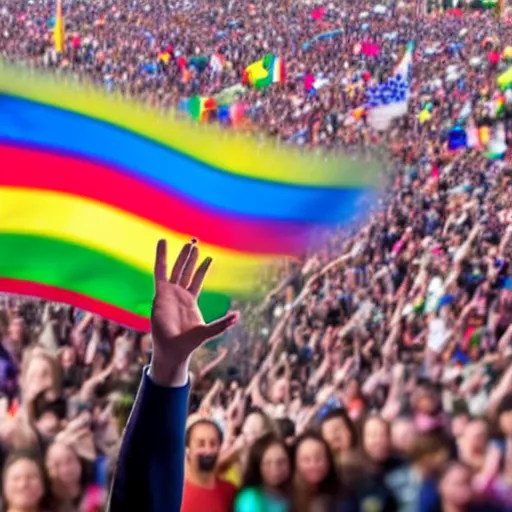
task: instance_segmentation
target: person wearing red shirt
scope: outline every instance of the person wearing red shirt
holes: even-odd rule
[[[80,47],[81,43],[81,39],[79,34],[78,33],[74,33],[72,37],[72,45],[74,50],[78,50]]]
[[[186,473],[183,500],[181,512],[222,512],[231,512],[237,489],[231,483],[218,479],[216,473],[216,465],[222,444],[222,433],[217,425],[212,420],[202,419],[192,424],[187,430],[185,439],[186,451]]]

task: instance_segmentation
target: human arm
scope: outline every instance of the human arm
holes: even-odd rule
[[[457,281],[461,273],[463,261],[469,257],[472,246],[481,230],[480,224],[476,224],[473,228],[464,242],[456,251],[454,255],[452,269],[446,279],[444,285],[444,290],[449,290]]]
[[[93,330],[88,344],[87,345],[84,358],[85,365],[92,365],[94,360],[95,355],[100,342],[100,319],[95,316],[93,323]]]
[[[210,413],[214,402],[218,395],[221,391],[223,387],[221,380],[216,380],[214,384],[203,398],[200,404],[200,410],[208,411],[208,415]]]
[[[499,248],[499,256],[504,259],[509,251],[510,245],[512,238],[512,225],[508,225],[505,231],[505,233],[501,241]]]
[[[499,405],[504,396],[512,389],[512,366],[507,368],[507,369],[496,386],[491,393],[487,406],[487,416],[494,418]]]
[[[226,347],[222,347],[219,352],[216,358],[214,359],[203,368],[200,370],[199,379],[200,380],[207,376],[206,375],[214,369],[220,364],[224,361],[229,351]]]
[[[252,405],[259,408],[264,409],[268,404],[261,391],[261,382],[264,372],[257,372],[257,373],[251,382],[247,390],[248,396],[252,397],[251,398]]]
[[[510,347],[512,339],[512,325],[509,325],[505,332],[500,338],[498,342],[498,352],[501,354],[505,354],[507,348]]]
[[[238,313],[231,313],[206,325],[197,306],[197,299],[211,259],[207,258],[194,272],[198,258],[198,251],[194,241],[185,245],[177,259],[169,278],[167,273],[165,241],[159,241],[155,263],[155,296],[152,308],[151,321],[153,345],[153,357],[150,368],[145,368],[140,388],[124,434],[108,507],[109,512],[180,512],[184,477],[185,431],[189,385],[189,362],[194,351],[203,343],[222,334],[238,320]]]
[[[149,375],[149,368],[145,368],[142,380],[133,409],[124,432],[108,511],[113,512],[145,510],[153,512],[168,511],[176,512],[180,511],[184,472],[185,426],[187,411],[189,383],[176,387],[158,386]]]
[[[401,364],[396,364],[393,370],[391,384],[385,404],[381,412],[382,417],[391,423],[399,414],[401,405],[401,398],[403,394],[404,384],[405,367]]]
[[[58,351],[58,342],[55,335],[54,326],[54,322],[51,317],[50,303],[46,301],[45,305],[42,320],[42,328],[38,338],[38,342],[49,354],[56,355]]]
[[[71,330],[71,334],[70,338],[71,338],[72,345],[78,348],[82,346],[85,340],[84,341],[85,332],[92,321],[93,321],[94,317],[91,313],[86,313],[76,326]]]
[[[114,368],[112,363],[107,366],[107,367],[97,374],[91,377],[83,384],[79,394],[81,402],[86,403],[92,400],[93,395],[97,387],[105,381],[111,375]]]

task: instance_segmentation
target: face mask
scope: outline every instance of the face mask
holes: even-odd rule
[[[215,467],[217,460],[217,455],[206,455],[200,454],[198,457],[198,467],[200,471],[204,472],[208,472],[212,471]]]

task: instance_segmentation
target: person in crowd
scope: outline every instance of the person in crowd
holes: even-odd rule
[[[289,418],[279,418],[277,421],[277,426],[279,435],[283,438],[285,442],[288,446],[292,445],[295,439],[296,433],[296,427],[294,422]]]
[[[403,459],[409,458],[416,439],[418,434],[414,421],[410,416],[404,416],[398,417],[391,425],[391,437],[392,447],[397,456]]]
[[[261,410],[257,409],[249,413],[243,422],[241,429],[240,435],[229,444],[225,444],[218,467],[218,471],[222,472],[223,478],[231,482],[236,486],[240,486],[242,475],[247,463],[247,458],[250,448],[254,442],[263,436],[270,433],[276,433],[278,428],[276,424]]]
[[[320,429],[323,437],[329,445],[338,467],[342,467],[346,463],[348,464],[354,460],[354,451],[358,445],[357,433],[356,428],[345,409],[333,409],[326,414],[321,420]]]
[[[62,53],[53,48],[54,3],[5,0],[0,4],[0,58],[24,67],[54,73],[167,114],[189,117],[188,98],[198,95],[230,104],[209,113],[207,121],[281,146],[296,145],[303,151],[339,153],[360,159],[378,152],[384,174],[378,197],[360,206],[361,220],[324,233],[296,260],[262,272],[263,300],[233,298],[233,306],[243,312],[242,321],[221,339],[199,346],[231,327],[239,315],[231,315],[205,326],[195,303],[209,263],[201,264],[194,275],[197,244],[189,244],[168,276],[163,246],[159,246],[151,333],[138,333],[74,306],[0,293],[0,467],[3,471],[2,507],[12,512],[101,510],[111,485],[111,511],[179,512],[184,479],[186,501],[204,493],[227,497],[218,507],[238,507],[240,512],[258,512],[263,504],[269,512],[315,509],[395,512],[399,510],[512,510],[512,283],[510,263],[512,256],[512,96],[510,84],[498,85],[498,78],[512,66],[512,18],[507,7],[497,14],[474,3],[447,10],[425,10],[432,2],[338,2],[321,4],[291,0],[175,2],[64,1],[65,37]],[[395,72],[409,42],[415,42],[406,112],[381,130],[365,93]],[[269,52],[283,58],[286,80],[258,90],[243,81],[245,68]],[[291,449],[290,483],[278,467],[286,445]],[[198,466],[200,455],[218,455],[215,466],[205,476]],[[182,322],[181,300],[194,312]],[[197,446],[198,435],[213,442],[209,448]]]
[[[412,512],[418,510],[428,510],[436,503],[437,495],[435,480],[438,474],[450,458],[450,440],[443,430],[437,429],[428,432],[418,438],[411,454],[411,461],[410,465],[396,469],[386,477],[386,483],[393,494],[398,504],[398,509],[402,512]]]
[[[440,478],[439,491],[441,499],[437,510],[460,511],[469,509],[473,495],[471,484],[472,472],[470,468],[462,463],[458,462],[453,462],[444,471]]]
[[[6,460],[4,464],[2,480],[3,498],[3,506],[6,512],[45,512],[49,510],[45,508],[45,501],[48,492],[46,475],[44,467],[40,459],[28,452],[13,452]]]
[[[235,486],[224,480],[217,479],[216,466],[223,440],[219,427],[211,420],[205,419],[199,419],[188,427],[185,438],[186,454],[186,473],[182,508],[182,512],[192,512],[199,511],[207,503],[210,510],[217,512],[227,512],[231,510],[236,492]]]
[[[366,418],[361,428],[361,452],[352,471],[352,485],[363,507],[373,507],[377,510],[384,512],[394,510],[398,507],[396,499],[386,481],[387,476],[402,465],[402,461],[392,453],[390,425],[380,415],[371,415]]]
[[[21,357],[21,351],[22,331],[24,323],[22,318],[15,318],[11,319],[1,318],[4,325],[5,335],[0,342],[0,364],[2,374],[0,379],[1,393],[11,399],[15,398],[18,389],[19,381],[18,383],[19,368]]]
[[[298,437],[294,447],[295,457],[294,493],[293,500],[295,510],[304,511],[315,510],[331,510],[341,494],[340,483],[338,479],[333,457],[326,441],[318,434],[314,432],[307,432]]]
[[[80,510],[84,495],[84,468],[83,464],[75,450],[70,444],[62,441],[56,441],[50,445],[46,453],[46,458],[45,463],[50,482],[52,494],[55,500],[53,506],[57,512],[74,512]]]
[[[241,488],[236,498],[234,512],[287,512],[291,510],[290,498],[292,487],[292,463],[289,448],[284,441],[270,432],[254,442],[250,449]]]
[[[460,511],[471,512],[498,511],[503,509],[495,504],[481,499],[476,494],[472,484],[473,471],[469,466],[457,461],[453,461],[444,470],[440,477],[439,484],[439,488],[440,500],[438,505],[428,510],[437,511],[457,512]]]
[[[165,240],[160,240],[157,246],[154,270],[155,284],[155,296],[152,308],[152,319],[153,355],[150,368],[146,368],[141,388],[124,435],[110,498],[109,508],[110,512],[138,510],[165,511],[179,511],[181,507],[184,480],[183,469],[186,442],[189,457],[197,459],[190,461],[190,469],[200,482],[202,476],[215,478],[214,469],[222,441],[218,428],[201,423],[193,425],[186,439],[185,432],[189,382],[188,371],[189,360],[193,353],[202,343],[223,333],[238,321],[238,312],[233,312],[209,324],[204,324],[197,303],[197,298],[211,261],[208,257],[196,268],[198,253],[196,239],[185,245],[176,260],[171,273],[167,272],[167,252]],[[205,501],[195,501],[199,491],[205,491],[206,498],[216,494],[217,486],[212,490],[209,486],[216,481],[209,480],[204,489],[188,487],[184,507],[192,512],[198,508],[187,508],[189,499],[192,507],[204,507]],[[235,493],[233,488],[226,483],[219,494],[219,498],[210,504],[221,512],[229,508]]]

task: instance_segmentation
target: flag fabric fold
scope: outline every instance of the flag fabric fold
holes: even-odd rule
[[[170,254],[178,252],[183,243],[195,236],[200,240],[204,254],[213,257],[213,265],[198,303],[207,321],[225,313],[233,296],[245,297],[258,291],[261,269],[284,258],[300,255],[318,229],[349,221],[357,212],[362,200],[374,191],[379,166],[374,162],[355,162],[350,158],[321,158],[279,149],[269,143],[260,145],[248,138],[228,135],[219,128],[180,121],[90,89],[80,89],[53,78],[0,64],[0,291],[38,296],[57,302],[69,303],[139,330],[148,330],[153,289],[152,266],[157,239],[167,238]]]
[[[271,53],[267,54],[261,59],[251,64],[245,68],[242,83],[251,85],[257,89],[262,89],[267,87],[274,83],[284,83],[286,74],[284,62],[282,58]]]

